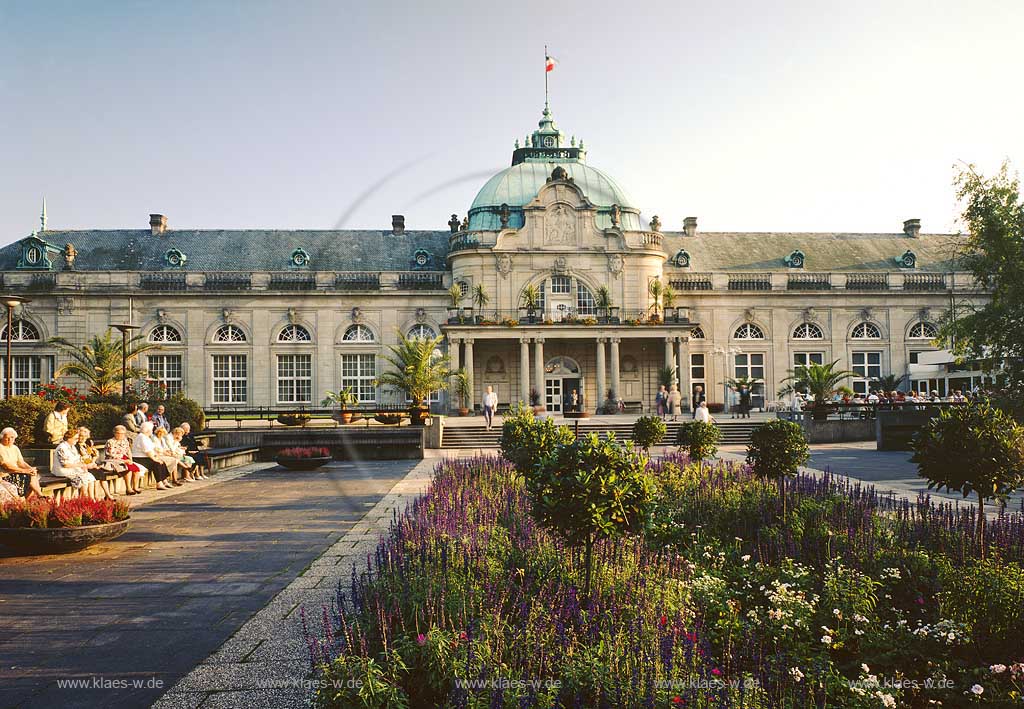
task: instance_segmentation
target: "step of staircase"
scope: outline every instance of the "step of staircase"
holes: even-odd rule
[[[501,429],[496,426],[490,432],[480,427],[454,426],[445,428],[442,441],[442,448],[496,448],[500,446]],[[751,433],[760,423],[734,421],[727,421],[718,423],[722,434],[720,445],[746,445],[750,440]],[[612,433],[620,440],[632,440],[632,424],[611,424],[593,423],[589,420],[582,419],[577,429],[574,422],[568,426],[582,435],[592,432],[602,436]],[[676,439],[678,428],[682,422],[666,422],[667,432],[663,442],[673,444]]]

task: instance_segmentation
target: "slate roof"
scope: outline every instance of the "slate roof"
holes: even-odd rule
[[[915,239],[901,233],[895,234],[743,232],[698,232],[694,238],[679,232],[665,232],[663,247],[671,260],[681,248],[691,255],[689,272],[736,271],[789,271],[783,260],[795,250],[801,250],[805,257],[804,271],[900,271],[895,260],[909,250],[916,255],[916,271],[951,271],[953,266],[957,247],[963,243],[963,236],[944,234],[921,234]]]
[[[444,270],[450,231],[407,231],[400,235],[378,230],[171,230],[157,236],[146,230],[77,230],[41,232],[38,236],[62,251],[68,242],[72,243],[77,251],[75,269],[82,271],[145,271],[178,270],[199,272],[208,271],[287,271],[292,253],[298,248],[305,250],[310,258],[309,271],[413,271],[415,251],[424,249],[432,256],[425,270]],[[21,244],[16,242],[0,249],[0,270],[14,270],[21,255]],[[186,267],[179,270],[166,263],[164,256],[169,249],[177,249],[187,255]],[[51,256],[57,269],[63,266],[63,255]]]

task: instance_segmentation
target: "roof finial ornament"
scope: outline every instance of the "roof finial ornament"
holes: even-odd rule
[[[40,217],[41,232],[45,232],[47,229],[47,217],[46,200],[44,195],[42,202],[42,207]]]

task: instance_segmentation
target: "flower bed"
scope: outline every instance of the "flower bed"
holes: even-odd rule
[[[311,658],[334,689],[319,691],[319,706],[381,706],[782,707],[961,706],[973,702],[1001,705],[1020,701],[1022,684],[1024,522],[1019,514],[996,519],[989,527],[988,561],[981,562],[972,513],[921,499],[916,505],[879,496],[871,489],[803,475],[786,484],[787,515],[775,484],[757,479],[746,465],[720,463],[701,472],[677,454],[649,465],[660,492],[647,537],[599,543],[591,597],[582,599],[580,555],[533,523],[524,487],[504,461],[490,457],[440,463],[429,492],[397,520],[371,560],[373,570],[352,578],[347,609],[318,619],[325,627],[309,637]],[[364,702],[345,687],[374,685],[377,699]],[[468,689],[455,679],[483,680],[483,689]]]
[[[313,470],[327,464],[332,458],[330,449],[326,447],[294,447],[282,449],[276,456],[276,462],[283,467],[293,470]]]
[[[47,499],[20,500],[9,501],[0,506],[0,544],[22,551],[34,553],[64,553],[79,550],[101,541],[107,541],[123,534],[129,523],[129,506],[126,502],[109,500],[97,501],[80,497],[58,503]]]

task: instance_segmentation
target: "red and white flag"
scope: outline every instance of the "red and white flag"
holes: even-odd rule
[[[554,69],[557,63],[557,60],[549,55],[546,55],[545,62],[545,71],[550,72]]]

